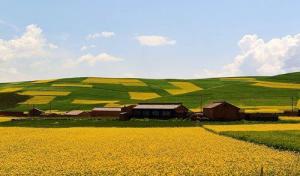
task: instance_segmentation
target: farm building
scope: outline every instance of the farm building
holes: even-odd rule
[[[240,110],[241,109],[225,101],[219,101],[208,105],[203,108],[203,115],[209,119],[210,120],[219,120],[224,121],[237,120],[241,120]]]
[[[188,113],[188,109],[180,103],[140,103],[132,109],[132,117],[137,118],[144,118],[161,119],[180,118],[184,118],[186,117]]]
[[[99,108],[95,108],[91,111],[90,115],[93,117],[119,117],[120,114],[122,110],[122,108],[116,107],[103,107]]]
[[[131,106],[117,107],[106,107],[94,108],[90,113],[91,116],[94,117],[112,117],[119,118],[120,114],[123,113],[122,116],[131,116],[133,107],[135,107],[135,105],[129,105]]]
[[[80,117],[85,116],[89,116],[89,113],[85,111],[79,110],[73,110],[68,112],[67,112],[63,115],[68,116],[82,116]]]
[[[32,108],[29,112],[28,115],[31,116],[39,116],[43,114],[44,112],[41,110],[36,108]]]

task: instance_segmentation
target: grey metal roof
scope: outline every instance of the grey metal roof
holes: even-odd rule
[[[239,108],[225,101],[217,101],[219,102],[215,102],[204,107],[205,108],[214,108],[219,106],[223,104],[226,104],[238,109],[239,109]]]
[[[181,104],[140,104],[136,106],[132,109],[175,109],[181,106]]]
[[[65,115],[78,115],[84,112],[85,111],[79,110],[71,110],[73,111],[66,112]]]
[[[203,108],[213,108],[223,104],[224,103],[219,102],[217,103],[213,103],[206,106]]]
[[[94,108],[93,111],[121,111],[121,108],[115,107],[108,108],[107,106],[107,108],[103,107],[99,108]]]

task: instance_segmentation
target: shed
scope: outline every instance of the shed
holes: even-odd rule
[[[119,117],[120,113],[122,112],[122,108],[118,107],[102,107],[98,108],[94,108],[91,112],[90,115],[93,117]]]
[[[225,101],[216,101],[218,102],[213,102],[213,103],[208,105],[203,108],[203,112],[204,116],[208,118],[210,120],[230,121],[233,120],[241,120],[240,109],[240,108],[233,105]]]
[[[180,103],[141,103],[132,108],[132,117],[137,118],[142,118],[161,119],[180,118],[184,118],[186,117],[188,113],[188,109]]]
[[[41,110],[36,108],[32,108],[29,112],[28,115],[31,116],[41,116],[44,112]]]
[[[63,115],[70,116],[82,116],[80,117],[85,116],[89,116],[89,113],[85,111],[79,110],[73,110],[68,112],[67,112]]]

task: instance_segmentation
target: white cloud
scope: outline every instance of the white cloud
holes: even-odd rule
[[[47,42],[47,41],[42,34],[42,32],[41,28],[40,28],[35,25],[28,25],[24,34],[21,36],[17,38],[9,40],[6,40],[0,39],[0,61],[6,61],[14,59],[23,59],[37,57],[43,57],[47,55],[48,54],[48,50],[51,49],[57,48],[57,46],[53,44]]]
[[[80,57],[76,60],[75,61],[70,59],[62,66],[66,68],[71,68],[77,66],[82,63],[86,63],[90,65],[90,66],[94,66],[96,63],[105,62],[116,62],[123,61],[123,58],[121,58],[107,54],[108,53],[101,53],[97,55],[87,54]]]
[[[163,36],[153,35],[145,35],[141,36],[137,36],[136,38],[141,45],[150,46],[156,46],[171,45],[175,45],[176,43],[176,41]]]
[[[80,50],[83,51],[94,48],[97,46],[95,45],[84,46],[86,45],[82,46]]]
[[[289,35],[285,36],[281,38],[274,38],[268,41],[265,41],[261,38],[254,34],[255,35],[244,35],[238,43],[240,50],[239,54],[235,57],[232,63],[226,65],[219,71],[206,70],[198,76],[214,77],[223,76],[258,75],[273,75],[296,71],[300,71],[300,33],[293,36]]]
[[[88,40],[99,38],[99,37],[110,38],[116,35],[115,34],[114,32],[103,31],[103,32],[91,34],[90,34],[85,38]]]

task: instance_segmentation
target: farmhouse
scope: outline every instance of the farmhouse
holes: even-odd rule
[[[219,101],[208,105],[203,108],[203,115],[209,119],[210,120],[219,120],[224,121],[237,120],[241,120],[240,112],[240,108],[237,107],[225,101]]]
[[[186,117],[188,113],[188,109],[181,104],[183,103],[140,103],[132,109],[132,117],[137,118],[144,118],[161,119],[180,118],[184,118]]]

